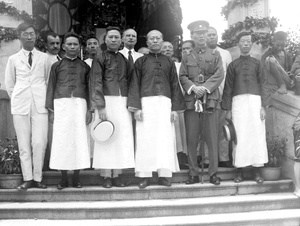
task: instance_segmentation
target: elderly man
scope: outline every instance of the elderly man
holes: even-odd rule
[[[244,181],[243,172],[242,168],[249,166],[254,166],[254,180],[259,184],[263,183],[264,179],[260,176],[259,168],[268,162],[268,158],[266,141],[265,118],[265,104],[262,100],[263,86],[263,82],[260,70],[261,70],[260,61],[250,56],[250,52],[252,45],[252,35],[248,32],[242,32],[237,36],[238,46],[241,53],[240,57],[229,64],[225,84],[222,104],[222,108],[227,111],[226,114],[226,118],[232,119],[236,131],[237,143],[233,145],[233,164],[238,170],[237,175],[234,181],[237,183]]]
[[[96,142],[94,147],[93,168],[100,168],[100,175],[104,177],[103,188],[111,188],[112,186],[123,187],[129,184],[129,182],[122,181],[121,177],[118,176],[121,174],[121,169],[130,168],[134,168],[134,144],[131,113],[127,109],[127,103],[128,89],[130,78],[132,77],[133,69],[128,61],[118,50],[121,44],[121,35],[119,27],[108,27],[105,39],[107,49],[98,56],[94,61],[92,65],[90,74],[91,80],[90,84],[91,88],[91,92],[90,96],[93,109],[95,109],[95,117],[98,117],[102,120],[110,120],[115,126],[114,142],[104,142],[100,143]]]
[[[51,65],[47,54],[39,51],[34,48],[36,37],[36,33],[32,24],[22,23],[17,28],[19,38],[23,48],[17,53],[9,57],[5,73],[5,80],[8,94],[11,99],[11,110],[13,117],[14,125],[17,135],[24,183],[17,187],[20,190],[25,190],[32,187],[41,188],[43,189],[47,187],[41,183],[42,179],[42,171],[47,140],[48,126],[48,111],[45,107],[46,93],[47,83]]]
[[[220,54],[222,59],[224,72],[225,72],[224,78],[220,86],[219,85],[219,90],[222,97],[223,92],[226,75],[227,68],[230,63],[231,63],[232,59],[231,55],[230,55],[229,51],[223,49],[217,46],[218,38],[217,30],[213,27],[209,27],[208,29],[207,36],[207,46],[213,50],[217,50]],[[225,111],[221,109],[219,109],[219,160],[219,166],[222,167],[228,167],[231,165],[229,161],[229,157],[228,144],[224,137],[222,127],[226,124],[225,115]]]
[[[185,40],[187,41],[183,41],[182,46],[182,54],[190,54],[191,51],[195,48],[195,44],[193,40]]]
[[[58,54],[60,50],[61,45],[61,41],[59,37],[56,33],[52,32],[48,32],[46,36],[46,46],[48,57],[51,63],[52,64],[62,59],[60,57]],[[51,148],[52,141],[53,135],[53,122],[48,121],[48,142],[46,150],[45,159],[44,170],[49,170],[49,164]]]
[[[263,55],[261,59],[261,63],[263,68],[263,71],[265,82],[263,97],[264,101],[268,106],[272,105],[271,98],[272,94],[276,92],[283,94],[287,93],[287,89],[291,89],[294,85],[294,81],[289,77],[289,72],[290,72],[293,61],[291,57],[284,49],[286,45],[287,38],[287,34],[282,31],[277,31],[274,35],[272,42],[273,46],[266,51]]]
[[[185,122],[187,133],[188,157],[190,172],[189,171],[190,176],[186,184],[199,183],[197,157],[197,146],[200,133],[202,138],[208,146],[209,154],[209,169],[210,183],[216,185],[220,185],[220,178],[217,177],[218,163],[218,142],[219,120],[217,109],[220,109],[220,102],[221,96],[218,88],[224,79],[224,72],[222,64],[222,60],[219,52],[211,49],[206,46],[206,41],[207,29],[209,24],[205,21],[196,21],[188,25],[191,32],[191,37],[194,41],[196,45],[195,49],[188,55],[184,54],[182,59],[180,71],[180,81],[182,86],[185,91],[185,100],[187,109],[185,112]]]
[[[140,53],[144,55],[149,54],[149,49],[146,47],[141,47],[140,49],[139,47],[138,53]]]
[[[161,49],[163,41],[163,36],[161,32],[156,30],[152,30],[147,35],[147,43],[150,53],[138,59],[135,63],[135,73],[131,81],[130,86],[128,100],[128,105],[129,109],[135,112],[134,116],[137,121],[136,126],[136,166],[135,168],[136,176],[142,178],[139,184],[139,188],[146,188],[149,184],[149,178],[152,177],[152,171],[158,171],[158,184],[165,186],[171,186],[170,178],[172,177],[172,172],[179,172],[179,167],[175,147],[176,149],[174,127],[174,123],[177,118],[177,111],[184,110],[184,103],[177,76],[175,64],[170,58],[161,54]]]

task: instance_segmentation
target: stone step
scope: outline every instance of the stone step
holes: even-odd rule
[[[80,173],[80,180],[83,185],[101,185],[103,182],[103,177],[100,177],[100,173],[99,170],[82,170]],[[48,185],[54,185],[58,184],[61,179],[61,173],[58,171],[45,171],[43,175],[43,182]],[[220,167],[218,170],[218,175],[223,181],[228,180],[233,180],[236,175],[236,168],[230,168]],[[174,173],[172,179],[171,179],[173,183],[181,183],[185,182],[188,178],[188,170],[181,170],[181,171]],[[135,177],[134,169],[127,169],[123,171],[122,177],[127,179],[133,184],[138,184],[139,178]],[[203,179],[205,182],[209,181],[208,169],[205,167],[203,174]],[[251,168],[247,168],[243,171],[246,178],[251,178]],[[153,172],[153,178],[150,179],[152,183],[157,183],[157,173]],[[72,172],[68,172],[69,179],[70,184],[72,180]],[[199,170],[199,177],[201,181],[201,170]]]
[[[113,226],[155,226],[159,225],[166,226],[199,226],[203,225],[222,226],[272,226],[300,226],[300,209],[286,209],[284,210],[257,211],[237,213],[217,214],[187,216],[156,217],[142,218],[118,219],[90,220],[38,220],[40,219],[30,220],[25,219],[17,220],[0,220],[1,226],[20,226],[18,225],[27,226],[67,226],[71,225],[74,226],[90,225]]]
[[[251,194],[283,192],[293,191],[293,182],[289,179],[285,180],[275,181],[265,181],[262,185],[258,185],[255,181],[246,181],[237,184],[232,181],[222,181],[221,185],[217,186],[207,182],[203,184],[199,183],[191,185],[187,185],[183,183],[175,183],[170,187],[160,186],[156,184],[151,184],[146,189],[141,189],[134,185],[122,188],[113,187],[109,189],[104,188],[101,186],[85,186],[81,189],[73,188],[67,188],[59,191],[54,185],[50,185],[47,189],[40,189],[32,188],[25,191],[18,191],[14,189],[0,189],[0,200],[3,202],[59,202],[82,201],[105,201],[128,200],[140,200],[163,199],[171,199],[194,198],[220,196],[240,195]]]
[[[31,202],[19,203],[3,202],[0,206],[0,219],[89,219],[118,219],[139,218],[177,216],[202,215],[213,214],[236,213],[255,211],[265,211],[285,209],[300,209],[300,200],[291,193],[269,193],[267,194],[226,196],[180,199],[135,200],[125,201],[98,201],[88,202],[84,201],[74,202]]]

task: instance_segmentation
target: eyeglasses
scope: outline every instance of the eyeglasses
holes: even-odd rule
[[[30,37],[34,38],[36,35],[36,34],[32,32],[33,33],[23,33],[21,36],[25,38],[29,38]]]

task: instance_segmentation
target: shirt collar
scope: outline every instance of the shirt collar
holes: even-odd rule
[[[34,47],[32,51],[28,51],[23,48],[22,49],[23,53],[27,56],[29,56],[29,52],[33,53],[31,54],[34,55],[35,55],[36,50]]]
[[[130,50],[133,55],[135,52],[135,50],[133,49],[129,50],[127,47],[124,47],[123,50],[125,53],[125,54],[129,54],[128,53]]]

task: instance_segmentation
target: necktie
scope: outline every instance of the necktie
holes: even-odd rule
[[[131,67],[133,67],[134,63],[132,55],[132,52],[130,51],[128,51],[128,59]]]
[[[29,65],[32,66],[32,52],[29,52],[29,56],[28,61]]]

